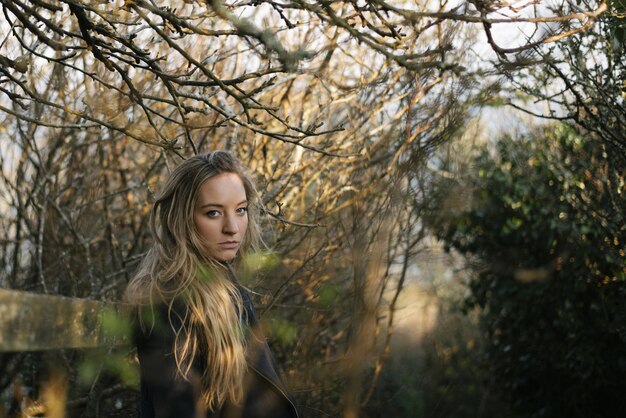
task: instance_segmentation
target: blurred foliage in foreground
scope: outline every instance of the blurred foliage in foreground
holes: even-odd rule
[[[470,283],[471,294],[467,299],[467,308],[479,307],[486,342],[484,362],[493,384],[518,412],[534,417],[609,417],[624,409],[623,384],[626,378],[626,306],[623,302],[626,291],[626,270],[624,262],[624,172],[610,163],[607,147],[583,137],[570,127],[549,125],[519,138],[505,137],[498,141],[494,153],[484,150],[471,162],[466,187],[473,189],[473,203],[465,210],[432,220],[435,229],[448,246],[466,256],[476,273]]]

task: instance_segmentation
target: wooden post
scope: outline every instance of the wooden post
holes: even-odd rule
[[[103,302],[3,289],[0,289],[0,352],[13,351],[30,351],[69,348],[90,348],[107,346],[130,345],[131,322],[130,307],[124,304]]]

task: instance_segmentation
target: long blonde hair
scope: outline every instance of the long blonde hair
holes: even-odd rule
[[[241,178],[248,203],[248,226],[238,253],[238,258],[245,257],[247,253],[259,250],[261,242],[258,218],[258,194],[247,170],[239,160],[227,151],[215,151],[205,155],[195,156],[184,161],[173,171],[151,209],[150,226],[154,242],[127,287],[125,297],[127,301],[140,307],[140,322],[145,328],[147,320],[141,316],[142,308],[163,304],[167,305],[170,322],[173,314],[181,314],[173,309],[176,300],[182,302],[186,307],[180,319],[184,327],[175,330],[175,340],[173,350],[179,376],[187,380],[191,379],[192,364],[201,352],[208,363],[201,378],[201,399],[206,408],[213,409],[227,400],[239,404],[243,396],[243,380],[246,369],[244,328],[240,317],[245,311],[237,284],[232,281],[231,266],[208,257],[201,249],[203,245],[193,220],[193,213],[201,185],[210,178],[222,173],[235,173]]]

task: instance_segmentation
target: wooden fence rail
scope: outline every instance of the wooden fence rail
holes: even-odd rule
[[[70,348],[91,348],[109,346],[130,345],[130,307],[123,304],[32,293],[28,292],[4,289],[0,289],[0,352],[48,350]]]

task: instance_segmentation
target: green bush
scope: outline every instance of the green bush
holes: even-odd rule
[[[474,159],[467,186],[473,188],[473,204],[466,210],[447,217],[431,220],[434,228],[447,245],[464,255],[476,273],[471,280],[467,307],[481,307],[481,322],[486,339],[485,360],[493,385],[517,411],[533,417],[616,417],[626,406],[623,389],[626,378],[626,276],[624,244],[624,172],[599,143],[583,138],[569,126],[546,126],[521,138],[506,137],[497,142],[494,153],[483,152]]]

